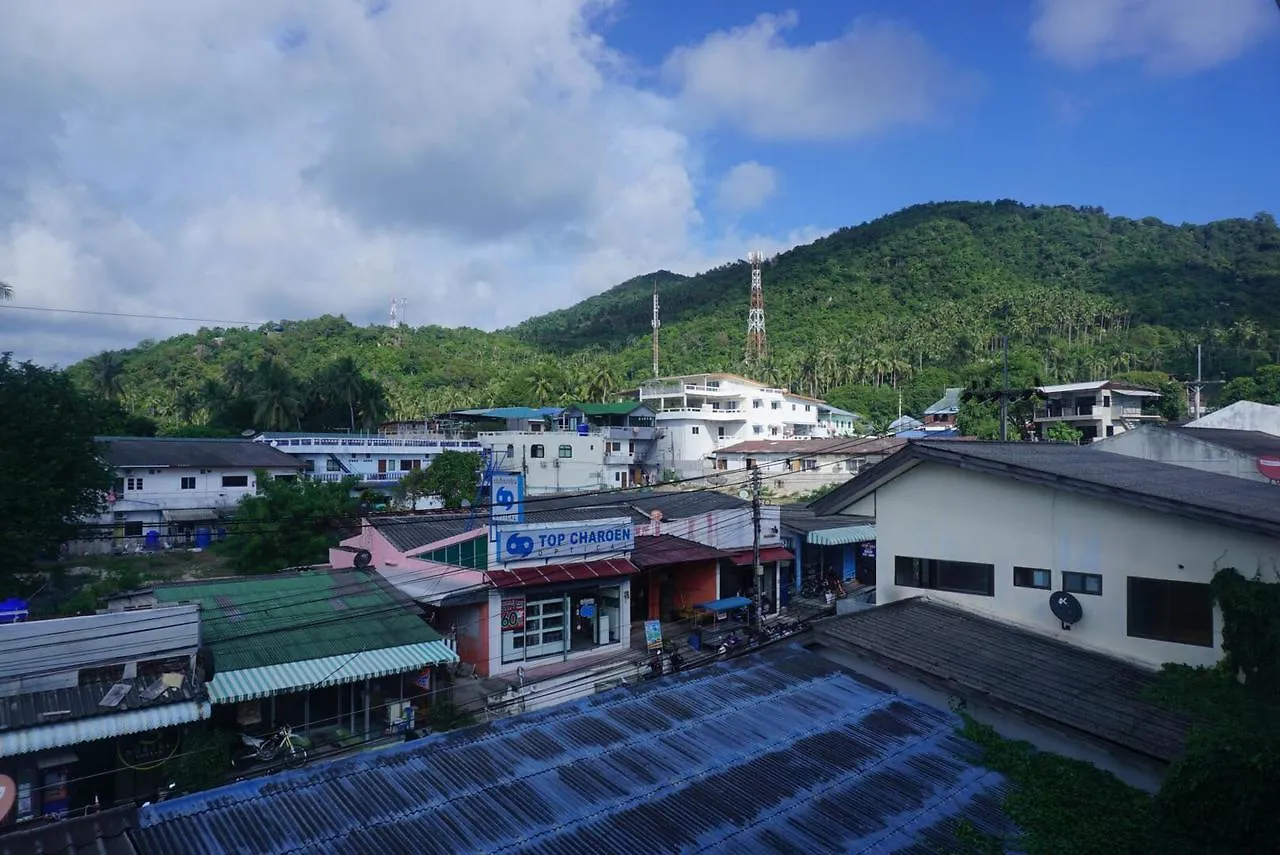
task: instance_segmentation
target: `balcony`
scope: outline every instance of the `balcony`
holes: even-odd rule
[[[666,397],[676,397],[688,395],[727,397],[744,397],[745,390],[695,384],[666,384],[659,386],[645,386],[640,388],[640,397],[642,401]]]
[[[698,407],[682,407],[664,408],[659,413],[659,418],[690,418],[726,421],[747,421],[747,410],[716,409],[708,405]]]
[[[438,453],[444,450],[478,451],[482,444],[475,440],[451,439],[428,435],[410,438],[396,438],[380,436],[326,436],[281,438],[261,441],[282,451],[298,453],[307,450],[334,453],[363,451],[369,449],[402,449],[408,452]]]
[[[386,483],[398,481],[410,473],[406,471],[374,472],[342,472],[317,472],[305,473],[308,478],[312,480],[326,482],[339,482],[346,478],[353,477],[359,479],[360,483]]]
[[[646,442],[656,439],[658,435],[658,428],[651,426],[624,427],[618,426],[606,426],[604,427],[594,428],[592,432],[610,440],[627,441],[632,440]]]
[[[1034,421],[1063,420],[1086,420],[1101,419],[1110,414],[1110,408],[1101,406],[1096,405],[1039,407],[1034,410]]]

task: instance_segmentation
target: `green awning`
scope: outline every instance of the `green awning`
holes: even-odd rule
[[[820,530],[810,532],[807,537],[807,543],[824,546],[836,546],[876,540],[875,524],[861,524],[830,529]]]
[[[344,655],[217,673],[208,685],[210,698],[213,704],[233,703],[325,686],[343,684],[458,661],[457,652],[444,641],[433,641]]]

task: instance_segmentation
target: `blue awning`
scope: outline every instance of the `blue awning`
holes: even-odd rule
[[[185,701],[141,708],[113,714],[102,714],[79,719],[0,733],[0,757],[19,755],[186,724],[209,718],[211,710],[210,703]]]
[[[208,685],[211,701],[216,704],[240,702],[285,693],[347,683],[415,670],[433,665],[458,662],[457,652],[444,641],[433,641],[364,652],[218,673]]]
[[[807,537],[807,543],[824,546],[836,546],[876,540],[876,528],[874,524],[859,524],[810,532]]]
[[[745,597],[729,597],[694,605],[694,607],[714,612],[721,612],[751,606],[751,600]]]

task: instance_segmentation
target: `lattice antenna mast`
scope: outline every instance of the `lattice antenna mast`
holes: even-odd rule
[[[658,288],[656,281],[654,285],[652,315],[652,369],[654,378],[659,378],[659,330],[661,325]]]
[[[400,326],[399,307],[399,299],[393,296],[391,299],[390,308],[389,327],[395,329]]]
[[[748,254],[748,260],[751,266],[751,292],[747,331],[748,335],[747,354],[747,362],[757,368],[763,364],[767,355],[767,344],[762,281],[762,268],[763,256],[761,252],[753,251]]]

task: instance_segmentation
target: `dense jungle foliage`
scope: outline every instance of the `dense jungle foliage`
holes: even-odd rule
[[[69,368],[73,380],[136,415],[152,418],[163,433],[230,432],[253,429],[368,429],[384,418],[415,418],[460,407],[606,400],[649,376],[651,299],[657,283],[662,303],[662,373],[742,372],[883,419],[902,409],[917,414],[951,384],[986,389],[999,382],[1001,336],[1010,337],[1011,385],[1077,381],[1138,372],[1158,380],[1194,374],[1196,344],[1202,344],[1205,378],[1236,381],[1220,388],[1225,399],[1276,393],[1272,364],[1280,361],[1280,232],[1271,214],[1193,226],[1111,217],[1098,208],[1041,207],[1002,202],[920,204],[766,260],[763,272],[770,353],[760,365],[744,363],[745,323],[750,277],[745,261],[689,277],[661,272],[636,278],[577,305],[492,334],[472,329],[355,327],[340,316],[278,323],[258,329],[209,329],[94,357]]]

